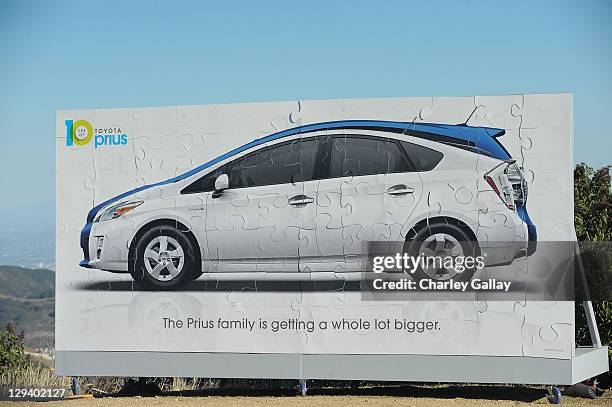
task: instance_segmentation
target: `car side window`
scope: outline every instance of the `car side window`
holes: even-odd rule
[[[440,152],[424,146],[402,141],[401,144],[408,155],[416,171],[422,172],[429,171],[436,167],[438,163],[442,160],[443,154]]]
[[[229,174],[230,188],[240,188],[306,181],[318,179],[321,168],[317,165],[319,148],[323,151],[326,139],[317,137],[306,139],[298,139],[261,149],[222,166],[210,173],[203,176],[186,187],[180,192],[184,194],[197,193],[214,191],[214,184],[217,177],[224,173]]]
[[[214,191],[214,185],[217,178],[220,175],[227,172],[227,165],[225,165],[220,167],[208,174],[200,178],[189,185],[182,190],[180,194],[186,194],[207,192]]]
[[[301,182],[311,180],[315,177],[317,151],[320,143],[313,139],[297,139],[285,143],[256,151],[230,164],[228,172],[230,189]]]
[[[339,136],[332,140],[331,162],[330,177],[360,176],[389,173],[408,172],[412,170],[408,160],[396,141],[382,138],[372,137],[348,136]]]

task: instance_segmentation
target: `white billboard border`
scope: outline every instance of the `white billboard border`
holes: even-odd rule
[[[150,377],[152,372],[158,377],[197,377],[228,378],[357,380],[480,383],[534,384],[571,385],[608,371],[608,346],[602,346],[591,301],[582,301],[593,346],[574,348],[570,359],[561,359],[525,356],[428,355],[414,354],[311,354],[180,352],[127,351],[55,351],[55,374],[63,376],[105,376]],[[588,291],[582,261],[578,255],[583,286]],[[573,144],[573,131],[570,138]]]
[[[149,377],[152,371],[161,377],[202,377],[225,378],[361,380],[386,381],[451,382],[529,384],[571,385],[608,371],[607,347],[579,348],[571,359],[557,359],[515,356],[451,356],[417,355],[261,354],[237,353],[203,353],[84,351],[58,351],[56,355],[56,374],[67,376],[108,376]]]

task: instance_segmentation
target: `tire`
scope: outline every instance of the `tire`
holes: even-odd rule
[[[480,249],[477,241],[475,241],[464,231],[456,225],[448,223],[437,223],[425,227],[421,229],[412,237],[406,240],[404,244],[404,252],[413,257],[423,254],[427,256],[453,257],[462,256],[471,256],[476,257],[480,255]],[[425,279],[429,279],[441,281],[452,279],[456,281],[470,281],[473,277],[477,269],[476,266],[469,268],[465,267],[462,273],[452,268],[422,267],[418,266],[412,275],[416,282]]]
[[[136,243],[135,258],[130,264],[130,273],[138,285],[147,290],[173,290],[181,288],[201,276],[201,265],[193,243],[186,234],[171,226],[165,225],[158,225],[145,232]]]

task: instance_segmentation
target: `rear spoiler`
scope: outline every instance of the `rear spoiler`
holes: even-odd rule
[[[507,132],[503,129],[497,128],[481,127],[490,137],[497,138],[502,136]],[[457,125],[458,126],[466,127],[477,128],[477,127],[467,125],[467,123],[462,123]]]
[[[483,128],[487,133],[488,135],[494,138],[498,138],[504,135],[507,132],[503,129],[495,128],[489,128],[485,127]]]
[[[487,133],[490,137],[497,138],[502,136],[506,133],[504,129],[494,128],[482,127]],[[458,126],[460,126],[469,127],[467,123],[469,122],[471,118],[474,114],[477,111],[478,107],[475,107],[474,109],[465,121],[465,122],[458,124]]]

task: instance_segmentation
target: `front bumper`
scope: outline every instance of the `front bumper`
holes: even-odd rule
[[[80,246],[83,251],[84,258],[79,264],[80,266],[85,267],[89,267],[90,256],[89,247],[89,241],[92,225],[93,227],[93,222],[87,222],[81,231],[80,236]]]
[[[84,258],[79,264],[82,267],[87,268],[100,269],[115,272],[128,272],[129,247],[134,234],[134,227],[133,223],[121,218],[111,220],[102,222],[87,222],[81,233],[80,241],[83,252]]]

